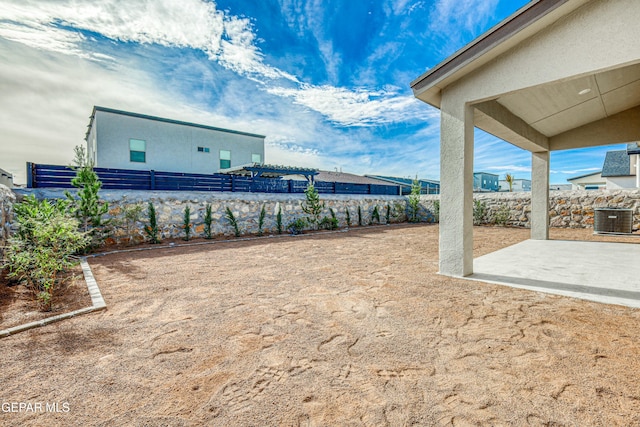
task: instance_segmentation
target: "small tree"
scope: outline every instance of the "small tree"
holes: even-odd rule
[[[302,209],[304,213],[310,215],[307,220],[312,225],[314,229],[317,229],[320,221],[320,216],[325,206],[324,202],[320,202],[320,197],[317,190],[312,183],[309,183],[304,193],[305,193],[306,200],[302,204]]]
[[[132,205],[127,205],[123,207],[123,220],[129,242],[129,244],[135,243],[135,238],[134,234],[135,224],[140,221],[143,211],[143,205],[137,204]]]
[[[207,204],[205,208],[204,225],[204,234],[206,239],[211,239],[212,237],[212,227],[211,229],[212,221],[212,209],[211,204]]]
[[[278,234],[282,234],[283,229],[282,216],[282,210],[281,206],[278,206],[278,211],[276,217],[276,222],[277,230]]]
[[[386,224],[389,224],[390,222],[390,214],[391,208],[389,204],[388,203],[386,207],[385,220]]]
[[[438,200],[434,200],[433,205],[433,213],[435,222],[439,222],[440,205],[440,201]]]
[[[347,227],[351,226],[351,219],[350,212],[348,208],[348,207],[345,209],[346,213],[346,217]]]
[[[505,179],[509,186],[509,192],[512,192],[513,184],[514,180],[514,176],[511,174],[507,173],[505,176]]]
[[[363,224],[362,211],[360,206],[358,206],[357,214],[358,216],[358,226],[362,226]]]
[[[147,212],[148,217],[149,225],[145,226],[144,230],[151,242],[151,243],[156,244],[160,243],[159,236],[158,238],[159,232],[157,221],[157,216],[155,208],[151,201],[149,202]]]
[[[266,210],[265,205],[263,205],[260,212],[258,223],[258,236],[262,236],[263,234],[263,229],[264,221],[266,214]]]
[[[86,152],[83,146],[76,146],[74,150],[75,156],[72,167],[76,172],[76,176],[71,180],[71,184],[78,189],[77,194],[77,198],[67,191],[65,193],[66,197],[71,201],[74,207],[76,217],[79,219],[81,228],[84,232],[90,232],[93,240],[92,244],[96,245],[101,241],[105,231],[104,228],[108,223],[101,218],[108,212],[108,203],[101,201],[98,194],[102,184],[93,168],[93,162],[87,158]]]
[[[418,215],[420,202],[421,186],[420,182],[417,178],[413,180],[411,188],[411,192],[409,196],[409,218],[410,222],[418,222],[419,220]]]
[[[191,230],[191,220],[190,222],[191,211],[190,206],[187,205],[184,210],[183,213],[183,227],[185,234],[185,239],[184,237],[185,242],[190,240]]]

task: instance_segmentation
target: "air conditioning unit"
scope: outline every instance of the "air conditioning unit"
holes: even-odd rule
[[[600,234],[612,233],[615,234],[631,234],[633,231],[633,209],[611,208],[597,208],[595,211],[595,215],[594,232]]]

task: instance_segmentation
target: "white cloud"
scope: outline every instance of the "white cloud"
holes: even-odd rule
[[[424,114],[425,108],[413,97],[394,94],[386,91],[352,90],[330,86],[315,86],[307,84],[301,84],[299,88],[285,88],[279,87],[267,88],[268,92],[279,96],[292,98],[294,102],[319,112],[333,122],[345,126],[366,126],[404,121],[417,118],[420,114]]]

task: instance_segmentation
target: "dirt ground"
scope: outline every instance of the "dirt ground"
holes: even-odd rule
[[[0,425],[277,426],[536,425],[601,426],[640,424],[640,310],[437,276],[438,226],[420,225],[363,228],[343,233],[307,235],[102,256],[89,260],[109,309],[0,339]],[[475,229],[474,250],[476,257],[528,238],[529,230],[481,227]],[[614,240],[591,235],[590,230],[552,230],[552,238]],[[640,244],[638,238],[615,239]]]

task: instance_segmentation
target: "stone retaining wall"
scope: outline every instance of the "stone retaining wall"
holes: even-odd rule
[[[286,226],[295,219],[308,216],[301,210],[302,203],[305,199],[304,194],[235,193],[144,191],[129,191],[101,190],[100,197],[109,203],[109,213],[105,217],[112,220],[113,232],[107,243],[125,243],[131,238],[139,242],[145,239],[144,228],[148,223],[147,208],[148,202],[152,202],[156,210],[161,238],[178,238],[184,236],[183,220],[185,207],[190,206],[191,211],[192,237],[202,237],[204,232],[204,220],[206,205],[210,204],[212,208],[212,235],[233,235],[234,231],[225,216],[225,209],[229,207],[237,221],[242,234],[257,234],[259,229],[258,224],[260,212],[264,205],[266,213],[263,228],[265,234],[277,233],[276,216],[280,208],[282,212],[283,233],[287,232]],[[360,207],[363,226],[369,224],[376,206],[380,217],[380,223],[385,223],[387,205],[390,209],[390,223],[406,221],[406,198],[401,196],[351,195],[335,195],[321,194],[321,201],[325,202],[325,208],[321,216],[330,217],[330,208],[334,210],[341,228],[347,226],[346,212],[348,208],[352,227],[358,225],[358,207]],[[55,190],[34,189],[17,191],[22,194],[34,194],[39,198],[65,198],[63,190]],[[128,225],[124,219],[124,211],[134,205],[142,205],[142,214],[139,221]]]
[[[0,265],[3,258],[4,249],[10,234],[10,227],[13,205],[16,199],[15,195],[7,186],[0,184]]]
[[[550,210],[549,214],[551,227],[572,228],[592,228],[594,223],[594,209],[612,207],[634,209],[634,228],[640,228],[640,189],[629,190],[595,191],[553,191],[550,195]],[[490,193],[474,194],[474,200],[479,200],[485,202],[488,210],[485,222],[491,223],[496,214],[502,206],[506,205],[509,210],[509,218],[507,224],[515,226],[530,227],[531,205],[531,192],[526,192],[505,193]],[[421,201],[426,209],[433,209],[434,201],[439,200],[439,196],[421,196]]]

